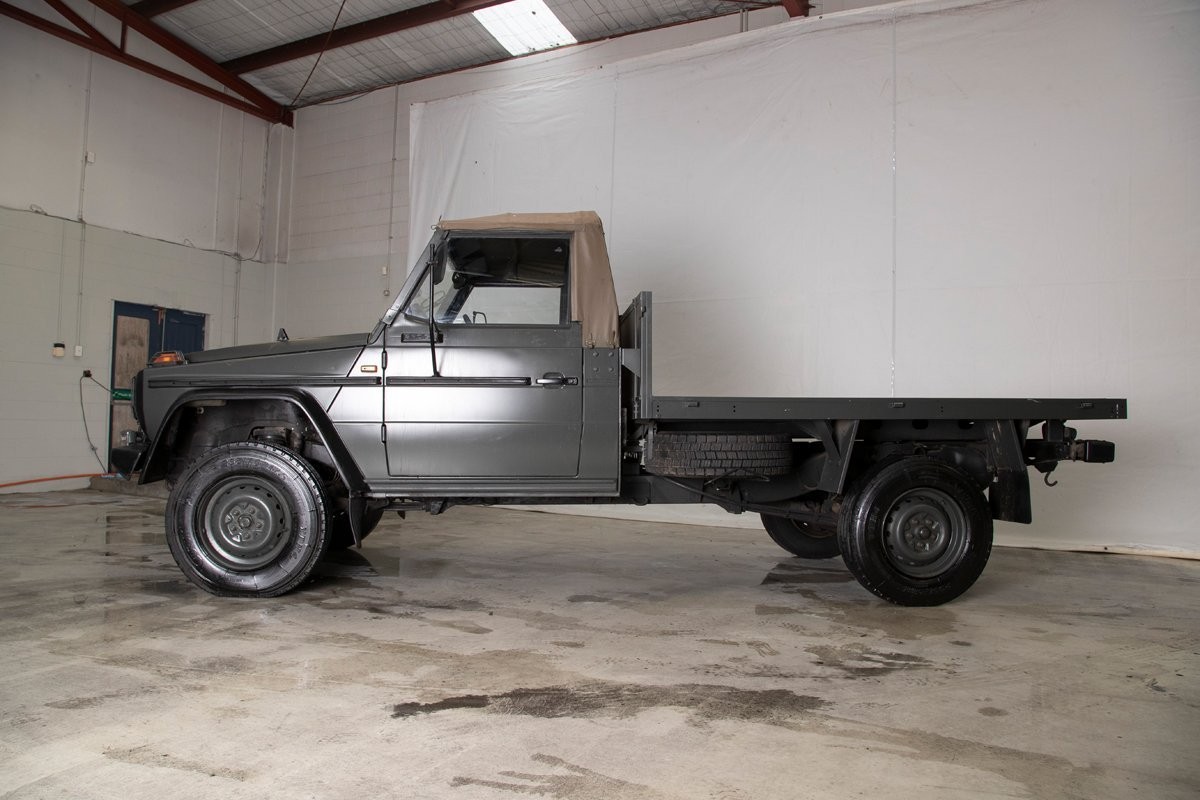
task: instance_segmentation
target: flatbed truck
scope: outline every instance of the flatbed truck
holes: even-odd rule
[[[935,605],[957,598],[973,584],[988,562],[995,520],[1031,522],[1030,469],[1047,477],[1063,461],[1112,462],[1116,447],[1109,441],[1081,439],[1068,421],[1126,418],[1125,399],[827,398],[665,396],[653,394],[652,296],[643,291],[619,314],[600,218],[593,211],[558,214],[515,214],[442,222],[392,305],[370,333],[292,341],[281,329],[278,341],[184,354],[161,353],[133,382],[133,407],[140,426],[113,454],[114,464],[144,482],[165,480],[172,484],[165,517],[168,546],[182,571],[194,584],[217,595],[279,596],[303,584],[328,549],[359,545],[388,511],[440,513],[455,505],[709,503],[733,513],[758,513],[770,538],[797,558],[841,558],[866,590],[901,605]]]

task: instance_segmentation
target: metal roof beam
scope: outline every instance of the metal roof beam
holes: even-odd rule
[[[116,51],[120,49],[117,45],[110,41],[79,14],[60,0],[44,0],[52,8],[80,31],[89,39],[96,44],[108,50]]]
[[[133,3],[129,7],[135,12],[148,19],[155,16],[166,13],[196,2],[196,0],[140,0],[140,2]]]
[[[290,124],[290,111],[238,76],[223,68],[210,58],[138,14],[118,0],[88,0],[95,6],[122,22],[123,26],[130,28],[171,54],[179,58],[205,75],[239,95],[261,111],[257,115],[270,121]]]
[[[782,0],[780,4],[787,12],[789,16],[793,18],[800,17],[808,17],[812,9],[812,3],[805,0]]]
[[[88,36],[21,9],[0,0],[0,15],[6,16],[61,39],[191,91],[268,121],[290,123],[291,113],[279,107],[287,119],[281,119],[279,115],[240,98],[232,96],[212,87],[182,76],[165,68],[126,53],[97,32],[95,38],[90,34],[96,30],[85,23]]]
[[[222,62],[220,66],[234,74],[243,74],[325,51],[460,16],[474,11],[504,3],[509,0],[440,0],[402,11],[347,26],[329,33],[323,33]],[[117,2],[117,0],[102,0],[106,2]]]

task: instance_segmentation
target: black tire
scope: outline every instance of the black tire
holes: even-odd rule
[[[173,558],[190,581],[214,595],[269,597],[285,594],[305,582],[327,548],[329,536],[326,502],[318,475],[307,462],[291,450],[262,442],[250,441],[216,447],[190,465],[170,493],[166,513],[166,536]]]
[[[792,471],[793,462],[791,437],[784,435],[680,433],[675,432],[659,432],[654,435],[652,447],[646,458],[645,467],[648,472],[668,477],[699,478],[734,476],[773,476],[786,474]]]
[[[937,606],[958,597],[974,584],[988,562],[993,538],[992,515],[981,489],[972,478],[945,463],[922,457],[913,457],[883,465],[867,475],[842,511],[838,536],[844,562],[861,584],[876,595],[900,606]]]
[[[808,522],[766,514],[761,514],[762,523],[771,539],[787,552],[799,557],[809,559],[827,559],[835,557],[841,553],[836,522]]]
[[[354,540],[347,511],[341,511],[333,516],[331,523],[331,532],[328,550],[333,551],[344,550],[354,546]],[[385,508],[368,509],[364,514],[361,536],[363,540],[377,527],[385,512]]]

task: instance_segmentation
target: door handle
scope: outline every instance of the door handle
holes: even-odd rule
[[[541,386],[573,386],[578,384],[578,377],[568,377],[558,372],[549,372],[544,374],[541,378],[537,379],[536,383]]]

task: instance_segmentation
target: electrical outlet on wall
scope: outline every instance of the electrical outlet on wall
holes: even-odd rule
[[[79,344],[74,346],[74,356],[78,358],[83,356],[83,346]]]

